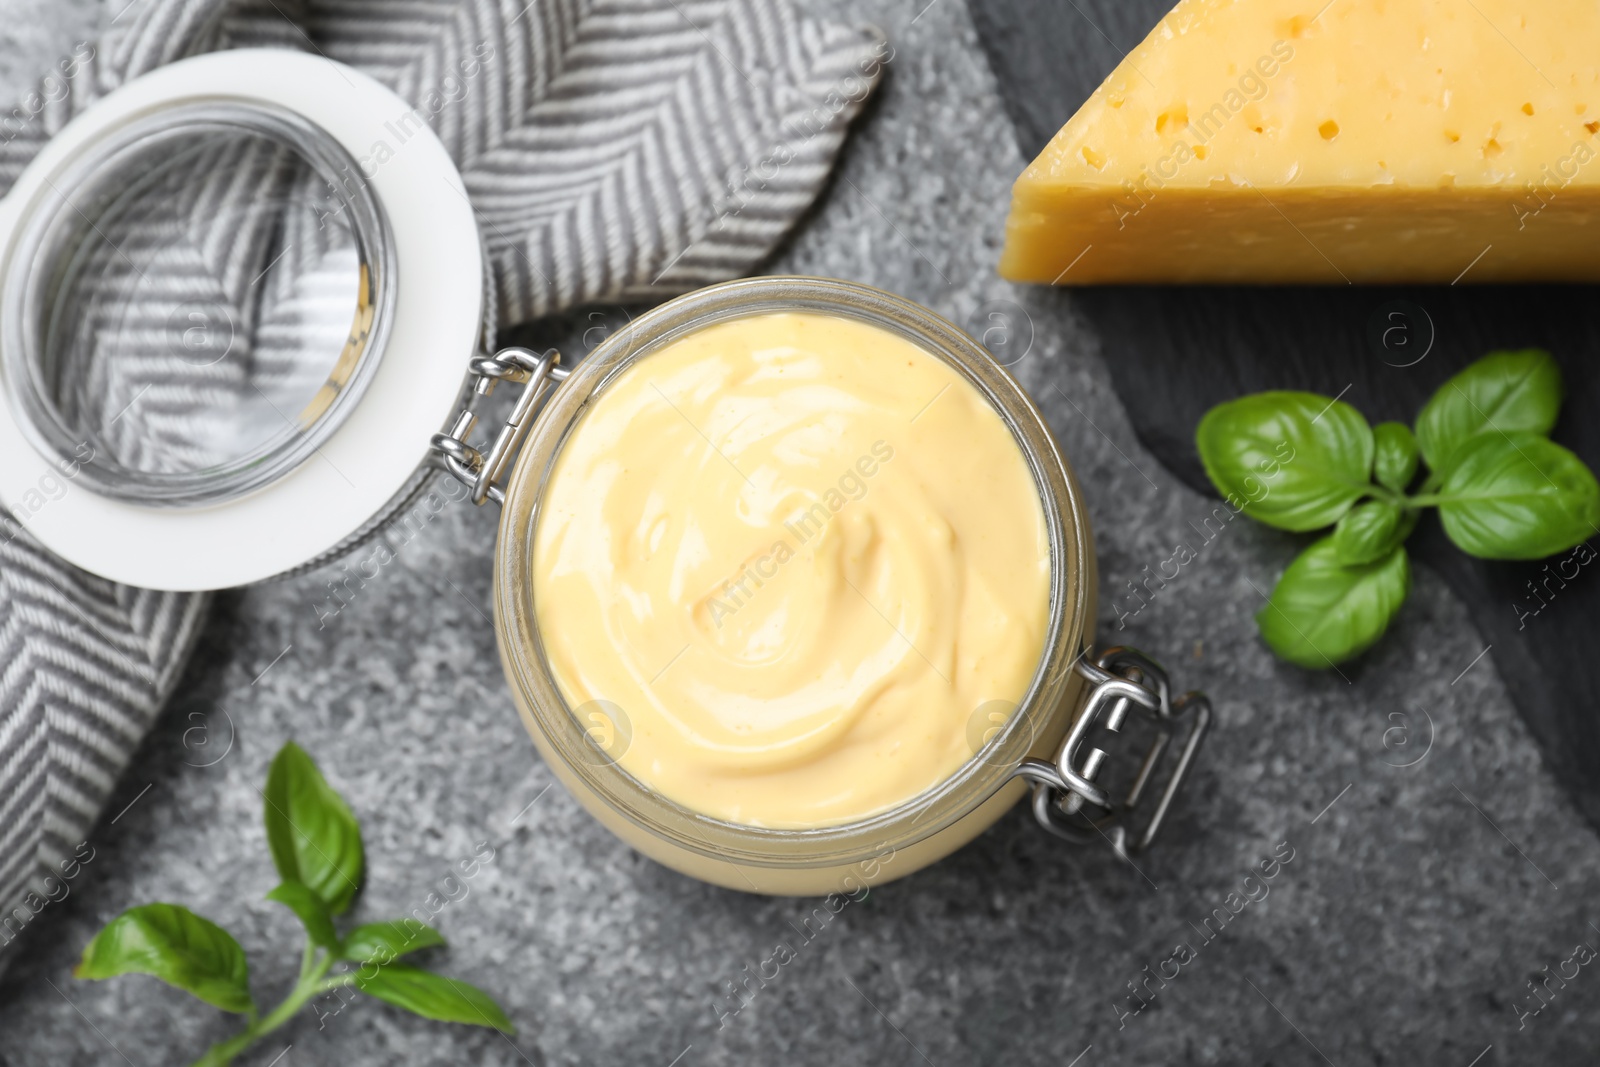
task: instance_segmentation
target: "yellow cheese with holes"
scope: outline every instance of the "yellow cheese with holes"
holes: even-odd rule
[[[1483,282],[1600,279],[1600,5],[1585,0],[1183,0],[1113,72],[1016,182],[1000,272],[1015,280],[1075,285],[1118,282],[1269,283]]]

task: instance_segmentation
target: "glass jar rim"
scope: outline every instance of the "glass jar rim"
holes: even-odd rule
[[[726,282],[688,293],[639,316],[594,349],[553,392],[523,445],[506,490],[495,562],[495,627],[509,679],[527,716],[568,772],[626,822],[679,848],[734,865],[803,869],[859,864],[927,838],[961,820],[1006,786],[1018,761],[1031,753],[1038,738],[1060,732],[1078,688],[1074,666],[1088,646],[1094,596],[1092,550],[1087,517],[1075,479],[1042,415],[1016,380],[964,331],[920,304],[863,284],[815,277],[769,276]],[[844,316],[887,329],[944,361],[982,394],[1013,434],[1039,490],[1050,550],[1049,626],[1041,659],[1015,715],[951,776],[902,803],[859,820],[817,828],[783,829],[738,824],[707,816],[659,795],[611,761],[602,759],[558,687],[547,663],[533,601],[534,541],[544,492],[559,452],[581,423],[588,404],[622,372],[677,337],[721,321],[782,310]]]

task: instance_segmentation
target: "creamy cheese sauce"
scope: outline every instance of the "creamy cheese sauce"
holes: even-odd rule
[[[849,822],[901,804],[953,774],[1011,712],[1029,687],[1048,632],[1049,550],[1039,491],[1016,439],[978,390],[940,359],[885,329],[849,318],[806,313],[763,313],[703,327],[640,359],[597,395],[564,446],[551,472],[535,531],[533,604],[556,683],[604,758],[684,807],[735,823],[796,829]]]

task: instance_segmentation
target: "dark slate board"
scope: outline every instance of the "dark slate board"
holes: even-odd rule
[[[1570,393],[1554,438],[1600,469],[1600,419],[1584,414],[1600,411],[1600,337],[1593,286],[1461,287],[1126,287],[1059,291],[1053,298],[1071,302],[1096,327],[1110,371],[1139,437],[1168,468],[1200,492],[1215,493],[1198,464],[1193,429],[1209,406],[1247,392],[1286,387],[1342,396],[1371,418],[1408,421],[1442,380],[1490,349],[1536,346],[1549,348],[1563,365]],[[1466,604],[1519,711],[1542,746],[1548,764],[1593,826],[1600,825],[1600,665],[1592,622],[1600,613],[1600,569],[1584,568],[1566,582],[1543,564],[1486,563],[1466,557],[1447,542],[1431,518],[1412,539],[1413,559],[1441,574]],[[1135,46],[1171,5],[1157,0],[970,0],[973,17],[1025,156],[1033,157],[1128,50]]]

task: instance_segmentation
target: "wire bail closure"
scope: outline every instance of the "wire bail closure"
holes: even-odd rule
[[[1074,667],[1091,685],[1089,696],[1054,762],[1033,757],[1023,758],[1012,774],[1032,783],[1032,806],[1036,819],[1049,833],[1075,844],[1087,844],[1104,837],[1121,858],[1147,850],[1157,835],[1177,793],[1189,773],[1202,740],[1212,724],[1213,714],[1209,697],[1195,690],[1173,699],[1166,670],[1137,650],[1118,646],[1107,650],[1093,663],[1081,656]],[[1131,707],[1139,709],[1157,726],[1158,734],[1146,752],[1126,795],[1118,802],[1096,780],[1109,757],[1107,750],[1092,744],[1080,762],[1079,756],[1093,731],[1120,735]],[[1171,740],[1185,719],[1191,722],[1179,756],[1147,822],[1129,844],[1131,814],[1140,802]]]
[[[472,503],[479,505],[491,500],[498,504],[504,504],[503,477],[532,426],[536,404],[554,386],[569,376],[571,370],[559,366],[560,354],[553,348],[540,355],[522,347],[508,347],[491,356],[478,356],[471,359],[472,389],[448,432],[433,435],[431,442],[435,462],[472,490]],[[468,442],[478,421],[476,410],[478,398],[490,396],[501,380],[525,385],[487,455]]]

